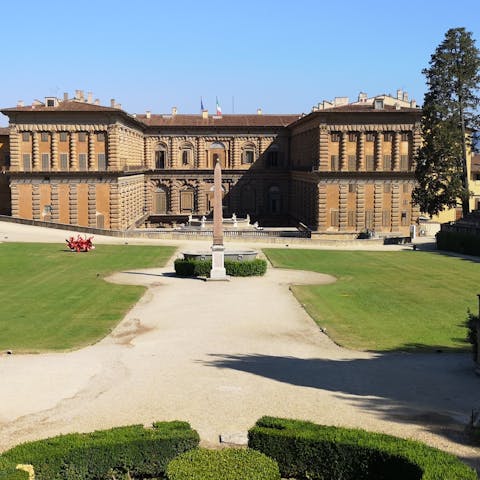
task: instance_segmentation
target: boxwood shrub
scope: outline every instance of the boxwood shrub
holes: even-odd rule
[[[272,459],[257,451],[249,449],[242,449],[229,448],[221,450],[213,450],[199,449],[191,450],[179,456],[170,463],[167,468],[167,480],[280,480],[280,474],[278,464]]]
[[[262,259],[257,259],[250,261],[243,261],[225,260],[224,264],[226,270],[226,274],[230,276],[259,276],[265,274],[267,267],[267,262]],[[212,266],[212,260],[176,259],[174,265],[176,274],[180,276],[196,276],[209,277]]]
[[[83,434],[69,434],[19,445],[0,455],[0,480],[21,480],[28,479],[28,474],[14,470],[17,464],[30,464],[34,466],[36,480],[98,480],[107,478],[108,472],[130,473],[132,477],[141,478],[159,477],[164,475],[168,463],[178,455],[198,446],[200,436],[193,430],[187,422],[155,422],[152,428],[145,429],[142,424]]]
[[[475,471],[461,462],[454,456],[416,441],[401,439],[387,435],[368,432],[361,430],[322,426],[307,422],[263,416],[249,432],[249,446],[266,454],[278,462],[282,477],[307,478],[312,480],[329,479],[358,480],[478,480]]]

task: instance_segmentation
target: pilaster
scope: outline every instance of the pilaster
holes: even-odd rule
[[[59,201],[58,184],[56,183],[51,183],[51,208],[52,206],[51,215],[51,221],[54,222],[59,222]],[[53,153],[52,151],[52,155],[53,157]]]
[[[344,171],[347,170],[347,132],[343,130],[340,134],[339,159],[340,167],[340,171]]]
[[[383,160],[382,156],[383,152],[383,144],[382,140],[383,132],[378,130],[375,134],[375,143],[374,148],[375,154],[374,152],[375,162],[375,171],[378,171],[383,169],[383,164],[382,160]]]
[[[358,170],[361,171],[365,171],[365,133],[362,131],[358,133],[357,142],[357,158]]]
[[[38,171],[41,169],[40,166],[39,144],[39,133],[37,132],[32,132],[32,170],[34,171]]]
[[[383,187],[384,189],[383,183],[376,182],[374,186],[374,229],[381,229],[383,221]]]
[[[70,183],[69,198],[69,212],[70,224],[74,225],[78,225],[78,204],[77,187],[77,183]]]
[[[356,230],[359,231],[363,230],[365,226],[365,185],[362,183],[357,184],[356,201]]]
[[[339,186],[339,230],[343,231],[348,228],[348,215],[347,211],[348,203],[348,188],[349,188],[347,184],[341,183]]]
[[[40,213],[40,199],[39,184],[34,183],[33,185],[32,183],[32,209],[33,219],[36,220],[41,220]]]
[[[57,171],[59,170],[59,166],[58,145],[58,133],[54,131],[52,132],[51,133],[51,153],[52,169],[53,171]],[[52,217],[53,219],[53,215],[52,213]]]
[[[90,171],[94,171],[98,169],[96,169],[95,148],[95,134],[93,131],[89,131],[91,132],[88,132],[88,170]]]
[[[11,204],[12,216],[15,217],[19,217],[19,193],[18,186],[15,182],[10,184],[11,194]]]
[[[326,209],[327,199],[327,188],[326,184],[318,184],[317,189],[318,195],[317,199],[318,199],[317,205],[318,217],[318,230],[326,230],[327,226],[327,213]]]
[[[399,183],[392,183],[391,190],[392,199],[391,218],[391,222],[392,232],[396,232],[399,231],[400,209],[400,198]]]
[[[10,152],[11,159],[10,162],[10,171],[18,171],[22,170],[21,165],[22,165],[20,155],[20,134],[16,127],[12,127],[9,132]],[[13,206],[12,204],[12,210]],[[13,209],[12,213],[13,214]]]
[[[394,171],[399,171],[400,169],[400,141],[401,135],[399,131],[395,131],[393,137],[393,151],[392,160],[393,164],[392,166]]]
[[[90,227],[96,227],[96,187],[95,183],[89,183],[88,186],[88,223]]]
[[[320,127],[319,136],[319,153],[318,166],[319,170],[324,171],[328,171],[330,168],[329,162],[328,147],[328,142],[329,134],[326,127]]]
[[[75,133],[70,131],[69,136],[69,148],[70,170],[73,171],[78,171],[78,162],[77,151]]]

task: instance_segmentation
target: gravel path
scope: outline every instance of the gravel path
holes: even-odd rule
[[[86,431],[133,423],[150,423],[155,420],[184,419],[197,429],[205,445],[216,445],[220,435],[241,437],[261,415],[273,415],[306,419],[321,423],[357,427],[417,439],[451,452],[480,468],[479,449],[467,445],[463,431],[471,410],[480,404],[480,378],[474,375],[469,354],[374,354],[341,349],[322,333],[289,291],[289,284],[319,284],[335,281],[332,277],[314,273],[270,268],[263,278],[234,278],[229,282],[204,282],[200,280],[175,278],[171,264],[165,268],[117,273],[109,281],[149,285],[147,293],[110,335],[96,345],[69,353],[30,355],[0,355],[0,451],[19,442],[74,431]],[[20,236],[19,229],[7,236]]]

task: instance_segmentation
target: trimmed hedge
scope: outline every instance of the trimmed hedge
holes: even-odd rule
[[[249,432],[249,447],[261,451],[278,462],[282,477],[307,478],[311,480],[335,479],[354,480],[477,480],[476,472],[454,456],[416,441],[402,439],[387,435],[368,432],[361,430],[322,426],[307,422],[263,416]]]
[[[480,236],[468,233],[445,231],[439,231],[436,235],[437,248],[441,250],[451,251],[459,253],[480,256]]]
[[[130,473],[134,478],[157,477],[164,475],[168,463],[178,455],[199,445],[199,435],[187,422],[154,422],[153,428],[147,429],[140,425],[136,425],[83,434],[69,434],[19,445],[0,455],[0,480],[21,480],[28,479],[26,472],[15,471],[16,464],[30,464],[34,466],[36,480],[95,480],[106,479],[109,472]]]
[[[226,270],[226,274],[230,276],[259,276],[264,275],[267,269],[267,260],[259,259],[249,261],[243,261],[225,260],[224,264]],[[174,265],[176,274],[180,276],[196,276],[209,277],[212,266],[212,260],[176,259]]]
[[[272,459],[257,451],[249,449],[240,449],[229,448],[221,450],[215,450],[197,449],[186,452],[175,459],[167,466],[167,480],[280,480],[280,474],[278,464]]]

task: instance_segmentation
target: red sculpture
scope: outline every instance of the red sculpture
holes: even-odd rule
[[[84,238],[78,235],[76,239],[73,236],[66,240],[68,248],[72,251],[79,252],[87,252],[95,248],[92,241],[93,237]]]

